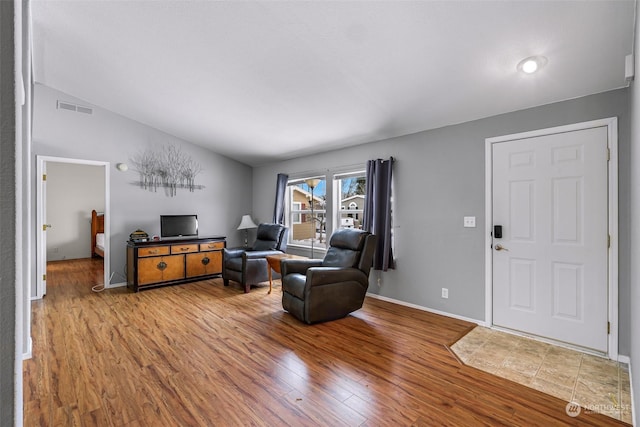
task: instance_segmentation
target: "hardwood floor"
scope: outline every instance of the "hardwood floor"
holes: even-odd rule
[[[48,295],[32,305],[33,358],[24,362],[25,426],[280,426],[439,426],[626,425],[606,416],[584,412],[574,419],[565,414],[566,402],[460,363],[447,346],[474,327],[469,323],[369,298],[362,309],[342,320],[311,326],[300,323],[282,310],[279,286],[268,296],[268,287],[254,288],[246,295],[238,284],[224,288],[221,278],[133,293],[122,287],[93,294],[91,287],[101,275],[94,259],[60,262],[48,270]]]

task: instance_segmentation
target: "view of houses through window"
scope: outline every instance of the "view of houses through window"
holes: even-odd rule
[[[352,174],[336,176],[337,188],[340,188],[339,215],[339,223],[336,228],[356,228],[361,229],[362,225],[366,187],[366,179],[364,171]]]
[[[311,247],[312,238],[315,248],[325,248],[326,232],[326,179],[323,177],[317,177],[291,181],[290,180],[288,188],[288,199],[289,213],[287,222],[290,228],[289,237],[289,244]],[[317,185],[312,189],[307,182]],[[313,183],[314,178],[317,182]]]
[[[362,224],[366,186],[365,171],[359,171],[350,173],[328,176],[319,176],[290,180],[287,189],[287,217],[286,222],[290,229],[289,236],[289,244],[311,248],[313,243],[314,249],[326,249],[328,245],[328,239],[331,235],[332,231],[341,228],[362,228]],[[332,217],[333,221],[327,221],[327,217]]]

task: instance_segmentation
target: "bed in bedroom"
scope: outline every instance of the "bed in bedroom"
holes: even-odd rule
[[[104,258],[104,213],[100,213],[95,210],[92,211],[91,226],[91,256],[95,257],[99,256]]]

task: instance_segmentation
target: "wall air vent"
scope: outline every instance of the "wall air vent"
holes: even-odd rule
[[[93,110],[90,108],[81,106],[77,106],[77,112],[88,114],[92,114]]]
[[[91,108],[78,105],[58,100],[57,103],[57,108],[60,109],[79,112],[80,113],[88,114],[92,114],[93,113],[93,109]]]
[[[73,104],[67,103],[60,101],[58,101],[57,104],[57,108],[59,109],[63,109],[72,111],[76,111],[76,106]]]

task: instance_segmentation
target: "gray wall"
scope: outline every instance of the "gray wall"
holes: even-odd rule
[[[33,161],[39,155],[111,162],[110,185],[111,273],[115,273],[111,283],[125,282],[125,245],[130,233],[139,228],[151,235],[159,234],[159,215],[164,214],[198,214],[200,235],[227,235],[229,246],[241,244],[241,236],[235,229],[242,215],[251,211],[251,199],[252,171],[250,167],[111,112],[95,107],[92,115],[56,109],[57,100],[84,105],[89,105],[83,101],[42,85],[36,85],[34,93],[33,133]],[[152,145],[162,146],[172,143],[200,164],[203,171],[196,179],[196,184],[203,185],[204,189],[191,192],[180,188],[175,197],[168,197],[162,189],[152,193],[139,187],[139,174],[133,168],[130,158]],[[127,172],[120,172],[114,167],[118,163],[128,163],[130,167]],[[32,242],[35,257],[35,235]]]
[[[616,116],[619,126],[620,216],[619,353],[628,356],[630,336],[629,233],[630,221],[628,195],[630,188],[628,89],[614,91],[511,113],[392,139],[261,166],[253,169],[254,213],[258,218],[271,218],[276,177],[279,172],[294,174],[304,171],[320,172],[345,165],[362,164],[368,159],[393,157],[397,159],[394,170],[395,188],[394,228],[397,260],[397,270],[381,274],[379,287],[376,274],[372,275],[370,292],[402,301],[476,320],[485,320],[484,250],[485,192],[485,138]],[[463,216],[475,216],[478,228],[463,228]],[[441,287],[449,288],[449,299],[441,299]]]
[[[104,167],[87,165],[51,162],[47,162],[47,224],[51,224],[51,228],[47,230],[47,261],[70,259],[87,258],[91,257],[91,213],[93,209],[99,212],[104,212]]]
[[[630,253],[630,277],[630,300],[640,305],[640,148],[637,144],[640,140],[640,86],[638,81],[640,68],[638,57],[638,48],[640,41],[640,33],[636,30],[635,37],[636,80],[632,83],[630,93],[631,141],[631,147],[629,155],[629,162],[631,166],[629,192],[630,198],[629,216],[631,220],[629,253]],[[635,425],[640,425],[640,308],[634,306],[630,315],[630,351],[634,397],[635,417]],[[636,7],[636,26],[638,21],[639,13]]]
[[[15,213],[16,209],[15,191],[16,177],[15,161],[16,157],[16,133],[14,83],[14,2],[0,2],[0,236],[2,240],[0,247],[0,397],[0,425],[7,426],[14,424],[16,396],[16,387],[14,381],[15,366],[19,362],[16,358],[16,251]]]

